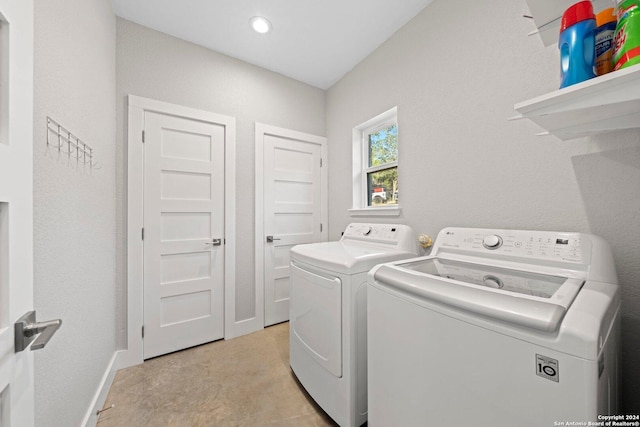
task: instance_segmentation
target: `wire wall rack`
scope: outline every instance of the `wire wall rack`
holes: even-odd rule
[[[96,169],[101,169],[101,165],[94,159],[94,151],[92,147],[81,140],[64,127],[50,117],[47,117],[47,136],[46,140],[48,148],[57,149],[59,155],[66,154],[69,161],[75,160],[76,165],[83,165],[91,170]]]

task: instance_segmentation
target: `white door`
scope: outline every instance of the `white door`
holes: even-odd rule
[[[264,322],[265,326],[289,320],[290,274],[289,250],[296,245],[326,240],[326,169],[322,163],[326,155],[326,138],[264,125],[256,125],[257,149],[261,151],[262,164],[257,168],[262,170],[262,176],[257,180],[256,191],[262,198],[262,205],[256,204],[257,209],[262,211],[255,216],[262,219],[261,236],[256,238],[256,244],[262,252],[262,265],[255,268],[262,277],[264,289]]]
[[[206,122],[152,112],[145,112],[144,127],[144,359],[224,338],[224,253],[225,125]]]
[[[31,0],[10,1],[0,0],[0,427],[34,426],[34,388],[33,353],[29,348],[18,353],[14,353],[14,324],[23,314],[33,309],[33,212],[32,208],[33,92],[33,5]]]

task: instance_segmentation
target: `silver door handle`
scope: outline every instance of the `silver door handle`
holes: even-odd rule
[[[271,235],[267,235],[269,236],[266,236],[266,242],[269,243],[273,243],[271,242],[282,240],[279,238],[275,238]]]
[[[205,244],[215,246],[220,246],[222,243],[222,239],[218,238],[215,238],[214,240],[213,238],[211,242],[205,242]]]
[[[62,319],[58,319],[42,322],[36,322],[36,316],[35,311],[29,311],[19,319],[14,325],[14,335],[15,353],[20,352],[27,348],[32,341],[34,341],[31,350],[36,350],[44,348],[54,334],[60,327],[62,323]]]

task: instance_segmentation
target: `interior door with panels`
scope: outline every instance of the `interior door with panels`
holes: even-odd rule
[[[34,359],[30,339],[15,333],[15,324],[27,313],[34,309],[33,286],[33,85],[33,2],[29,0],[12,1],[0,0],[0,427],[29,427],[34,425],[35,402],[34,397]],[[31,345],[24,349],[22,344]]]
[[[255,258],[264,260],[262,265],[257,266],[257,273],[262,275],[261,279],[264,285],[264,322],[266,326],[289,320],[290,278],[290,264],[289,251],[294,245],[318,242],[326,239],[326,165],[322,164],[326,156],[326,138],[264,125],[257,126],[256,150],[260,150],[262,164],[257,169],[262,171],[261,177],[257,177],[258,183],[255,188],[262,198],[261,203],[257,201],[256,208],[262,211],[255,215],[263,221],[256,227],[258,232],[263,233],[256,242],[262,253]]]
[[[146,111],[144,120],[144,359],[223,338],[224,332],[224,258],[225,126],[187,118]]]

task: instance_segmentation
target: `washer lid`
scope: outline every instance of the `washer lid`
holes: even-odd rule
[[[499,289],[503,291],[523,295],[527,295],[543,299],[549,299],[553,297],[567,279],[562,277],[483,265],[441,258],[432,258],[415,262],[401,264],[402,268],[458,281],[477,286],[493,289]]]
[[[349,240],[345,241],[326,242],[298,245],[291,248],[291,259],[310,264],[316,267],[342,274],[356,274],[368,271],[376,265],[386,262],[415,257],[415,253],[399,250],[390,245],[374,244]]]
[[[553,332],[558,328],[566,312],[583,285],[583,280],[489,266],[440,258],[423,258],[417,261],[383,265],[373,274],[376,281],[422,298],[511,323],[547,332]]]

